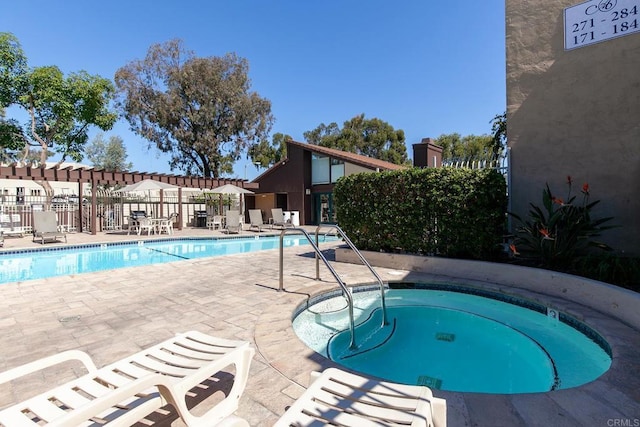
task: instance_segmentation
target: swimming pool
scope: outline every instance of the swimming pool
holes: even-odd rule
[[[62,247],[0,252],[0,284],[58,276],[92,272],[207,257],[213,257],[257,251],[276,249],[279,247],[280,236],[252,236],[254,237],[224,238],[188,238],[139,241],[103,244],[82,245],[71,247]],[[283,240],[284,247],[288,247],[308,244],[308,240],[303,235],[286,235]],[[335,236],[319,236],[320,243],[338,240]]]
[[[380,291],[365,287],[354,292],[354,312],[356,319],[356,349],[349,349],[350,337],[344,299],[339,292],[332,292],[314,298],[307,310],[301,307],[295,313],[293,328],[300,339],[313,350],[348,368],[396,382],[426,385],[432,388],[453,391],[513,394],[539,392],[575,387],[596,379],[611,366],[611,351],[606,341],[588,326],[571,317],[536,303],[472,288],[420,284],[409,289],[390,289],[386,291],[388,325],[381,328]]]

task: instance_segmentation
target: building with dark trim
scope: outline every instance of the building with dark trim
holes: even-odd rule
[[[289,213],[292,222],[297,225],[305,225],[335,222],[335,208],[333,200],[333,189],[336,182],[340,177],[365,172],[371,173],[408,168],[410,166],[400,165],[369,157],[326,147],[293,141],[287,141],[287,158],[275,164],[251,182],[259,184],[254,195],[247,197],[247,208],[252,209],[261,209],[265,221],[271,218],[271,208],[280,208]],[[414,145],[414,163],[418,166],[440,166],[442,149],[427,138],[420,143]]]

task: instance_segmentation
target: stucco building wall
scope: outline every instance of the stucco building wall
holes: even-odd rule
[[[511,210],[522,216],[527,216],[530,201],[541,206],[541,194],[546,182],[558,197],[567,198],[566,177],[574,178],[573,192],[580,201],[582,183],[589,183],[592,200],[602,200],[594,209],[595,217],[612,216],[619,228],[605,232],[602,239],[617,251],[640,256],[640,32],[571,50],[564,49],[564,9],[581,3],[574,0],[506,0],[507,101],[508,144],[511,148]],[[640,26],[640,6],[635,17]],[[596,18],[613,19],[603,13]],[[592,0],[597,6],[601,0]]]

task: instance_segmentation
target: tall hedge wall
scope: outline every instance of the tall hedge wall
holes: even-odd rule
[[[476,259],[488,259],[498,251],[504,233],[507,198],[505,178],[494,170],[481,170],[441,168],[414,169],[377,173],[361,173],[340,178],[336,184],[334,193],[338,222],[340,226],[359,249],[365,250],[412,253]]]

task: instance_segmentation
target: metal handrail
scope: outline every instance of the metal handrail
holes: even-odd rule
[[[334,224],[325,224],[317,226],[315,234],[316,236],[316,245],[319,241],[319,232],[322,227],[336,230],[340,236],[351,249],[359,257],[362,262],[372,273],[380,285],[380,290],[382,314],[382,327],[388,325],[386,309],[386,305],[384,289],[384,283],[382,279],[373,268],[339,226]],[[316,255],[316,280],[320,280],[319,273],[319,260]]]
[[[303,228],[287,228],[282,230],[280,237],[279,266],[279,287],[278,291],[282,291],[284,289],[283,284],[284,244],[283,246],[284,235],[289,231],[299,231],[303,233],[315,251],[316,253],[316,262],[318,263],[318,257],[320,257],[328,268],[342,289],[348,304],[351,339],[349,348],[353,349],[357,348],[355,342],[354,310],[353,307],[353,298],[346,285],[340,278],[335,270],[321,252],[317,244]]]

